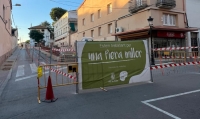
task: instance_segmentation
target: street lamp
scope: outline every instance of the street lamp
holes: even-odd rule
[[[151,44],[151,65],[155,65],[154,54],[153,47],[152,34],[153,23],[153,19],[150,15],[148,19],[147,19],[149,23],[150,30]]]
[[[12,5],[15,6],[21,6],[21,4],[14,4],[16,5]]]
[[[21,6],[21,4],[14,4],[16,5],[11,5],[14,6]],[[6,8],[8,7],[12,7],[10,6],[6,6]]]

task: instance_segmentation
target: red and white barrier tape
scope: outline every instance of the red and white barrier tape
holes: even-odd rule
[[[170,67],[183,66],[191,65],[195,65],[200,64],[200,61],[196,62],[191,62],[183,63],[171,64],[163,65],[155,66],[151,67],[151,70],[160,69]]]
[[[152,50],[157,51],[163,51],[176,50],[183,50],[188,49],[197,48],[199,47],[170,47],[166,48],[156,48]]]
[[[45,66],[45,70],[47,67],[49,69],[50,68],[51,71],[55,72],[62,75],[67,77],[71,79],[74,79],[75,81],[76,77],[77,76],[73,76],[69,74],[63,72],[59,70],[53,69],[49,67],[49,66]],[[46,64],[42,63],[40,63],[44,65]]]
[[[169,56],[165,56],[161,58],[164,59],[169,59],[176,58],[181,59],[188,58],[186,59],[192,58],[194,59],[197,58],[199,57],[190,56],[192,57],[175,57]]]
[[[52,50],[57,51],[64,52],[68,52],[66,51],[70,52],[74,52],[76,50],[72,49],[60,49],[52,48]]]

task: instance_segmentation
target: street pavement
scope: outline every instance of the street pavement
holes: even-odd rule
[[[11,78],[8,82],[0,98],[0,119],[50,119],[120,119],[189,119],[200,119],[200,102],[199,104],[200,96],[200,84],[199,73],[200,69],[199,66],[188,66],[172,68],[168,68],[161,70],[154,70],[153,73],[154,83],[148,83],[128,86],[121,88],[107,88],[109,92],[105,92],[99,89],[91,92],[83,92],[79,94],[76,94],[75,85],[53,88],[55,97],[59,99],[56,102],[48,103],[43,102],[38,105],[37,98],[37,83],[36,74],[37,61],[32,62],[32,60],[26,52],[25,49],[22,49],[14,66]],[[49,60],[46,56],[42,54],[43,58],[40,59],[40,62],[44,62],[48,64]],[[45,100],[45,89],[41,91],[41,98]],[[34,54],[34,59],[38,59],[37,50]],[[54,60],[53,63],[57,63]]]

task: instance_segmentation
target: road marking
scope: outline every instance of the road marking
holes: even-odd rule
[[[33,75],[32,75],[20,78],[14,80],[16,81],[14,82],[23,80],[35,77],[37,77],[37,74]],[[68,69],[66,67],[64,68],[60,68],[57,70]],[[45,73],[46,74],[50,72],[48,71],[47,71],[43,73]]]
[[[24,75],[24,65],[19,65],[17,71],[16,77],[19,77]]]
[[[37,72],[37,68],[35,63],[31,63],[33,64],[30,64],[30,66],[32,73],[33,73]]]
[[[40,64],[46,65],[46,63],[44,62],[40,62]]]
[[[15,81],[19,81],[31,78],[38,76],[37,75],[36,73],[35,75],[33,75],[21,78],[16,79]]]
[[[148,103],[144,102],[143,103],[143,104],[147,105],[165,114],[175,119],[182,119],[172,114],[161,109]]]
[[[153,104],[150,104],[148,103],[153,102],[166,99],[172,98],[185,95],[195,93],[200,92],[200,88],[199,90],[189,91],[190,92],[181,93],[173,95],[166,96],[158,98],[148,100],[144,101],[142,101],[142,103],[151,107],[169,116],[175,119],[182,119],[172,114],[170,114],[170,113],[163,110],[157,107],[152,105]]]

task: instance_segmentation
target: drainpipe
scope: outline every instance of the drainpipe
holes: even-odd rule
[[[115,20],[115,34],[116,34],[117,22],[117,20]],[[115,37],[115,41],[118,41],[118,37],[116,35]]]
[[[186,28],[189,28],[188,17],[187,18],[186,7],[185,0],[183,0],[183,11],[185,12],[184,15],[185,19],[184,19],[186,23]],[[186,36],[185,41],[186,46],[191,47],[191,32],[187,32],[186,34],[187,38]],[[191,52],[191,49],[189,49],[185,51]]]
[[[71,32],[69,32],[69,44],[71,47]]]

